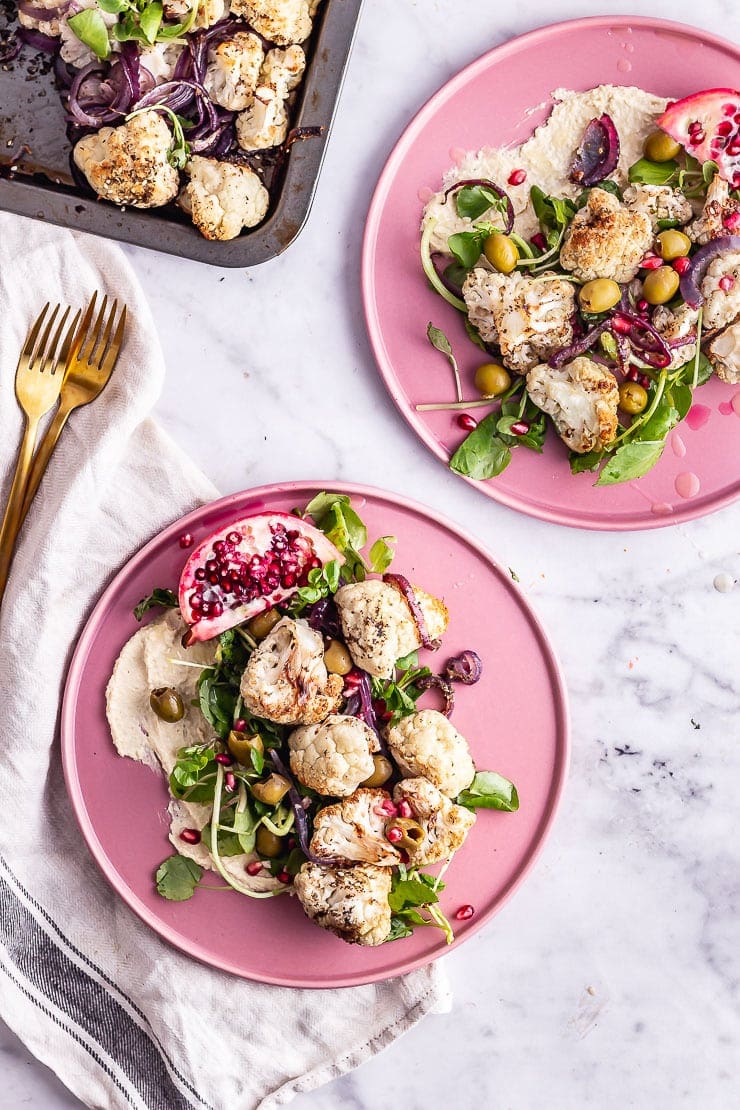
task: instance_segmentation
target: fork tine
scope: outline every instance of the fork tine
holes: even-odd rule
[[[97,296],[97,292],[94,292],[85,311],[77,333],[72,344],[67,352],[65,370],[68,370],[71,363],[74,358],[79,356],[80,351],[87,338],[96,305]]]
[[[34,349],[38,335],[47,312],[51,304],[47,302],[40,313],[28,335],[27,339],[20,356],[19,363],[24,359],[30,359]]]
[[[101,364],[101,371],[103,376],[107,379],[112,372],[118,357],[122,343],[127,317],[127,308],[124,304],[123,306],[116,330],[112,337],[108,350]]]
[[[118,309],[118,301],[114,300],[107,318],[105,329],[101,338],[100,343],[97,349],[96,361],[101,367],[109,342]]]
[[[78,337],[80,330],[78,326],[80,322],[81,310],[78,310],[68,328],[55,362],[54,367],[54,373],[60,366],[65,374],[67,367],[74,340]]]
[[[78,354],[78,361],[90,363],[92,355],[98,341],[105,314],[108,298],[104,296],[95,322],[82,348]]]
[[[48,368],[52,374],[55,371],[58,359],[58,350],[65,324],[72,309],[67,306],[60,320],[50,344],[46,348],[40,368],[40,372],[45,372]]]
[[[32,358],[29,362],[29,369],[38,370],[42,372],[45,366],[49,341],[54,323],[59,312],[61,306],[58,302],[54,307],[50,316],[47,321],[41,338]]]

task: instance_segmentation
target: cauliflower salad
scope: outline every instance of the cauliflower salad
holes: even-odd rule
[[[34,46],[55,54],[55,74],[67,115],[75,174],[100,197],[122,207],[153,208],[176,203],[207,240],[231,240],[266,217],[271,197],[267,188],[275,179],[292,142],[317,133],[315,129],[289,129],[291,107],[307,63],[304,50],[320,0],[36,0],[31,4],[21,0],[17,8],[21,35]]]
[[[672,103],[637,88],[606,85],[584,92],[556,91],[550,118],[521,147],[469,152],[446,175],[442,189],[426,202],[421,231],[421,260],[427,279],[439,296],[464,315],[467,335],[488,357],[473,374],[478,397],[465,401],[460,373],[448,336],[431,322],[427,332],[430,341],[451,363],[456,391],[455,400],[417,404],[417,411],[454,410],[458,426],[469,433],[451,456],[450,468],[476,480],[495,477],[507,467],[516,446],[542,452],[549,419],[569,452],[571,472],[596,471],[599,487],[639,478],[659,461],[669,432],[689,413],[694,391],[713,375],[726,383],[740,383],[740,90],[714,88]],[[489,410],[478,423],[469,410]]]
[[[498,773],[476,769],[468,742],[452,723],[456,688],[473,686],[481,677],[483,663],[472,649],[447,659],[438,674],[418,660],[419,649],[439,650],[449,619],[445,603],[389,568],[394,557],[395,537],[380,537],[368,548],[366,527],[346,495],[323,492],[294,514],[262,513],[235,521],[195,546],[190,533],[179,538],[182,549],[191,549],[176,592],[158,587],[134,609],[139,622],[150,609],[157,613],[124,644],[106,690],[107,717],[117,752],[163,771],[169,784],[170,841],[176,850],[156,870],[155,886],[162,897],[179,902],[218,882],[246,897],[261,899],[293,893],[310,920],[349,942],[372,946],[409,936],[417,926],[437,927],[449,944],[454,934],[440,901],[445,885],[441,876],[475,824],[477,809],[517,810],[519,803],[515,785]],[[473,906],[463,905],[449,915],[462,920],[474,915]],[[424,694],[436,701],[438,708],[419,704]],[[424,869],[441,864],[436,876]]]

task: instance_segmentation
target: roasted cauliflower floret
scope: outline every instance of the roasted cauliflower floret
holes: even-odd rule
[[[724,327],[733,322],[740,316],[740,251],[733,251],[718,255],[710,261],[700,287],[704,299],[702,321],[704,330],[709,331]]]
[[[79,140],[74,149],[74,161],[98,195],[116,204],[144,208],[157,207],[169,203],[176,196],[179,184],[179,172],[167,161],[172,144],[172,135],[162,116],[154,110],[149,110],[116,127],[106,127]]]
[[[258,36],[247,32],[238,32],[233,37],[220,42],[210,50],[204,84],[212,99],[224,108],[234,111],[241,111],[247,108],[251,102],[259,80],[264,54],[262,43]]]
[[[49,37],[59,37],[61,29],[62,20],[59,13],[60,5],[58,0],[40,0],[32,6],[38,10],[39,14],[49,11],[49,19],[28,15],[19,5],[17,12],[18,21],[22,27],[36,30]]]
[[[328,675],[323,657],[323,641],[321,635],[310,628],[307,622],[283,617],[253,652],[242,677],[240,690],[247,710],[254,715],[285,725],[312,724],[319,722],[336,710],[342,695],[343,681],[340,675]]]
[[[256,173],[248,167],[194,155],[184,169],[190,180],[182,190],[178,201],[183,210],[189,213],[194,224],[207,239],[224,241],[237,237],[243,229],[255,226],[265,217],[269,203],[269,194]]]
[[[394,789],[393,798],[396,804],[404,800],[409,804],[413,812],[413,819],[419,823],[424,831],[424,838],[414,847],[408,842],[407,851],[411,866],[425,866],[448,858],[461,847],[476,819],[475,814],[463,807],[455,804],[435,786],[425,778],[403,779]]]
[[[192,29],[206,29],[218,22],[228,14],[229,8],[229,0],[199,0],[198,8]],[[191,12],[195,0],[164,0],[164,12],[165,18],[172,21],[183,22],[187,20]]]
[[[370,866],[357,866],[349,868],[330,868],[306,861],[294,881],[294,889],[307,916],[317,924],[348,942],[369,946],[381,945],[387,938],[391,929],[391,912],[388,899],[391,889],[391,873],[389,869]]]
[[[443,793],[452,798],[469,786],[475,776],[475,768],[466,740],[443,714],[435,710],[424,709],[401,719],[397,724],[389,729],[387,737],[389,747],[399,769],[404,776],[411,777],[421,776],[427,779]]]
[[[354,663],[376,677],[388,678],[392,676],[396,661],[418,648],[422,644],[419,632],[408,604],[401,593],[395,586],[377,579],[341,586],[335,596],[346,644]],[[447,628],[448,614],[446,606],[438,599],[413,586],[413,591],[423,614],[429,637],[434,640],[439,639]]]
[[[231,0],[231,14],[241,17],[253,27],[255,31],[269,41],[281,46],[293,43],[302,43],[309,35],[312,28],[311,8],[308,0]]]
[[[631,211],[643,213],[649,217],[654,235],[660,230],[659,221],[667,220],[674,221],[683,226],[693,218],[693,210],[691,204],[681,193],[668,186],[637,184],[626,187],[624,194],[624,203]]]
[[[740,320],[728,327],[712,339],[707,348],[707,355],[714,368],[717,375],[721,380],[729,384],[740,384]]]
[[[389,793],[379,789],[360,788],[340,802],[323,808],[316,814],[310,847],[313,854],[325,859],[373,864],[382,867],[394,867],[400,862],[400,854],[385,837],[385,826],[389,819],[388,809]]]
[[[245,109],[237,118],[236,131],[239,144],[245,151],[270,148],[283,142],[287,136],[288,120],[286,101],[290,92],[299,82],[305,68],[305,55],[300,46],[292,46],[285,50],[270,50],[266,56],[260,71],[258,84]]]
[[[301,784],[324,795],[339,797],[350,795],[374,772],[372,753],[378,746],[377,737],[364,722],[355,717],[333,714],[321,723],[302,727],[292,732],[288,739],[291,769]]]
[[[686,304],[681,304],[674,311],[662,305],[655,309],[651,322],[664,338],[671,344],[671,362],[666,369],[678,369],[696,356],[696,337],[698,313]],[[676,347],[672,345],[679,340],[687,340]]]
[[[60,53],[62,60],[77,69],[82,69],[91,62],[96,60],[96,55],[78,37],[68,23],[69,16],[87,9],[97,9],[99,15],[106,27],[111,27],[117,23],[117,15],[104,12],[98,7],[97,0],[76,0],[73,11],[67,11],[59,21]],[[19,7],[19,21],[23,22],[21,9]]]
[[[601,188],[593,188],[589,193],[586,205],[576,213],[565,235],[560,254],[560,262],[563,268],[585,282],[598,278],[609,278],[621,283],[630,281],[637,273],[642,259],[652,246],[653,238],[651,219],[645,213],[622,205],[617,197]]]
[[[139,64],[154,77],[156,84],[170,80],[173,76],[178,59],[184,47],[176,43],[158,42],[139,51]]]
[[[609,370],[582,355],[556,369],[544,363],[534,367],[527,376],[527,391],[534,404],[552,417],[559,435],[572,451],[581,454],[604,447],[614,440],[618,425],[617,411],[619,398],[617,381]]]
[[[708,187],[706,201],[701,215],[686,228],[687,235],[698,244],[705,244],[712,240],[732,233],[726,222],[729,218],[732,224],[740,211],[740,201],[730,197],[729,184],[717,174]]]
[[[463,288],[463,295],[468,309],[470,321],[477,327],[484,341],[499,344],[504,364],[517,373],[523,374],[538,362],[571,343],[573,338],[572,316],[575,310],[575,295],[572,283],[548,274],[533,280],[516,272],[506,275],[477,267],[467,275]]]

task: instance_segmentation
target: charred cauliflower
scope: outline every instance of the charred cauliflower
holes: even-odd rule
[[[411,866],[425,866],[448,858],[461,847],[476,819],[475,814],[463,807],[455,804],[435,786],[424,777],[404,779],[395,787],[393,797],[395,804],[405,800],[411,808],[413,817],[424,831],[424,838],[411,848],[411,841],[407,841],[407,851]]]
[[[18,22],[23,27],[35,30],[49,37],[56,37],[60,35],[61,25],[63,21],[60,17],[60,6],[57,0],[41,0],[33,5],[34,14],[29,14],[19,6],[17,13]],[[45,18],[47,11],[49,19]]]
[[[252,714],[283,725],[313,724],[322,720],[335,710],[341,700],[343,681],[339,675],[328,675],[323,658],[323,641],[321,635],[310,628],[307,622],[283,617],[270,633],[253,652],[242,677],[240,690],[247,710]]]
[[[723,381],[729,384],[740,384],[740,321],[731,325],[714,337],[708,345],[707,351],[708,357],[713,366],[718,377]]]
[[[349,868],[329,868],[306,861],[294,881],[294,888],[306,915],[317,924],[348,942],[368,946],[383,944],[391,930],[391,911],[388,900],[391,889],[391,873],[389,869],[370,866],[357,866]]]
[[[228,15],[229,9],[229,0],[199,0],[198,6],[193,25],[193,29],[207,29]],[[190,16],[194,0],[164,0],[163,8],[165,17],[169,20],[177,22],[184,22]]]
[[[560,262],[563,268],[585,282],[599,278],[608,278],[621,283],[628,282],[637,274],[642,259],[652,246],[653,234],[651,219],[645,212],[624,206],[613,194],[597,187],[590,191],[585,205],[575,215],[566,233],[560,253]]]
[[[692,219],[693,211],[690,203],[682,194],[668,186],[638,184],[627,187],[624,192],[624,203],[629,210],[645,214],[651,221],[652,230],[654,234],[661,230],[660,220],[674,221],[679,225],[684,225]]]
[[[705,204],[701,215],[686,228],[686,232],[692,240],[699,244],[706,244],[711,240],[728,234],[727,219],[740,213],[740,201],[731,197],[728,183],[716,174],[708,188]]]
[[[270,50],[266,56],[260,71],[258,83],[245,108],[237,118],[236,125],[237,140],[242,149],[249,151],[271,148],[283,142],[287,136],[288,120],[286,103],[289,93],[299,82],[305,68],[305,55],[300,46],[292,46],[285,50]]]
[[[309,0],[231,0],[231,13],[244,19],[260,35],[270,41],[282,46],[292,43],[302,43],[309,35],[312,28],[312,12],[317,5],[310,5]]]
[[[682,304],[673,310],[661,305],[654,310],[652,324],[671,345],[671,363],[665,368],[669,370],[676,369],[694,358],[696,354],[696,341],[698,313],[688,305]],[[679,340],[685,341],[674,345]]]
[[[427,779],[443,793],[452,798],[469,786],[475,775],[475,768],[466,740],[443,714],[435,710],[425,709],[403,718],[394,726],[389,729],[387,738],[390,750],[402,774],[409,777],[421,776]]]
[[[725,252],[712,259],[701,282],[700,289],[704,298],[703,313],[703,327],[709,331],[724,327],[736,320],[740,314],[740,251]]]
[[[477,327],[484,341],[499,345],[504,365],[522,375],[539,361],[572,342],[573,336],[572,318],[575,310],[575,295],[572,283],[546,273],[534,280],[516,272],[506,275],[478,267],[468,274],[462,289],[471,322]]]
[[[179,185],[179,172],[167,161],[172,144],[172,135],[162,116],[154,110],[148,110],[117,127],[106,127],[79,140],[74,149],[74,161],[99,196],[116,204],[143,208],[158,207],[168,203],[176,196]]]
[[[324,795],[339,797],[350,795],[358,786],[372,775],[374,768],[372,753],[378,746],[377,737],[364,722],[355,717],[333,714],[321,723],[302,727],[292,732],[288,739],[291,769],[301,784]]]
[[[618,425],[617,413],[619,398],[617,380],[608,369],[583,356],[578,357],[556,369],[545,363],[534,367],[527,376],[527,393],[536,406],[552,417],[558,434],[572,451],[581,454],[604,447],[614,440]]]
[[[193,222],[206,239],[223,241],[236,238],[244,228],[253,227],[262,220],[268,210],[269,194],[257,174],[248,167],[199,156],[192,156],[184,170],[189,179],[178,199],[179,206],[190,215]]]
[[[346,644],[354,663],[376,677],[391,678],[396,661],[421,646],[421,638],[407,602],[399,590],[389,583],[376,579],[342,586],[335,596]],[[416,587],[412,587],[423,614],[430,638],[437,639],[444,633],[448,622],[448,610],[441,601]]]
[[[260,77],[260,70],[265,57],[260,37],[247,32],[238,32],[233,37],[217,43],[209,52],[204,84],[212,99],[221,106],[232,111],[241,111],[247,108],[251,102]]]
[[[316,814],[310,847],[313,854],[324,859],[373,864],[380,867],[394,867],[400,862],[400,854],[385,837],[385,825],[389,818],[386,810],[390,796],[385,790],[361,788],[340,802],[323,808]]]

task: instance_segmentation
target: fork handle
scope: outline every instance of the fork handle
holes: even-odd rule
[[[4,594],[12,561],[15,544],[22,520],[23,501],[37,435],[39,418],[27,419],[18,457],[16,467],[0,532],[0,605]]]
[[[21,510],[18,531],[23,523],[43,477],[62,431],[72,410],[64,405],[60,405],[39,446],[32,463],[25,489],[25,494]]]

